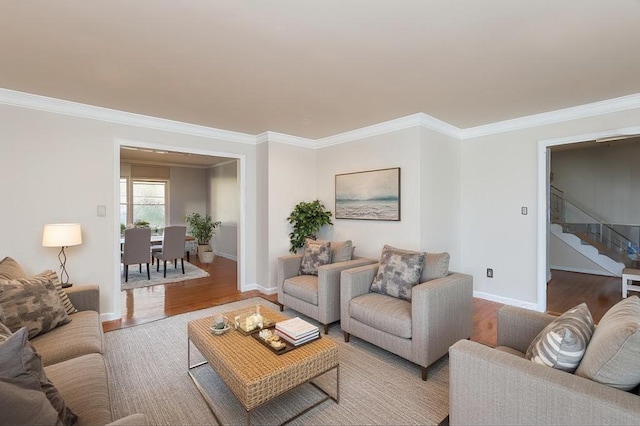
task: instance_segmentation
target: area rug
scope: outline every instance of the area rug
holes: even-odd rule
[[[187,373],[187,340],[186,333],[188,321],[216,313],[248,307],[259,303],[274,310],[279,308],[275,305],[259,297],[171,317],[151,323],[105,333],[106,352],[113,414],[115,420],[134,413],[145,413],[150,423],[159,425],[216,424],[215,418]],[[374,424],[425,424],[437,425],[448,416],[448,360],[446,356],[430,367],[428,381],[421,381],[419,367],[401,358],[354,337],[346,344],[338,322],[330,326],[328,337],[338,345],[340,365],[340,402],[326,401],[293,421],[292,424],[351,425]],[[256,409],[251,416],[252,424],[278,424],[320,399],[320,393],[312,385],[303,385]],[[217,415],[223,424],[246,424],[247,416],[245,410],[216,374],[207,364],[194,370],[214,402]],[[320,378],[328,381],[335,380],[335,374],[331,372]],[[192,362],[198,361],[199,353],[192,346]],[[284,314],[291,317],[302,315],[286,308]]]
[[[174,268],[173,262],[167,262],[167,277],[163,278],[163,267],[161,263],[160,267],[160,271],[156,273],[156,265],[150,265],[150,272],[151,280],[147,279],[146,265],[142,265],[142,273],[137,265],[129,265],[129,271],[128,282],[125,282],[124,271],[124,267],[121,263],[120,271],[121,275],[121,289],[124,290],[151,286],[194,279],[199,278],[208,277],[209,273],[186,261],[184,263],[185,274],[182,274],[181,264],[178,262],[178,267]]]

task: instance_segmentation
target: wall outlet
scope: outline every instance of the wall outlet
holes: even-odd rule
[[[528,208],[524,206],[522,207],[521,208],[521,214],[523,215],[527,215],[528,213]]]
[[[489,268],[487,268],[487,277],[492,278],[493,278],[493,269]]]

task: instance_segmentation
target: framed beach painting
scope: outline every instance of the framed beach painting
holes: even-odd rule
[[[335,219],[342,219],[400,221],[400,168],[383,169],[335,175]]]

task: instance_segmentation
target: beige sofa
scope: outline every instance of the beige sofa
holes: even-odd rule
[[[640,424],[640,395],[618,389],[572,374],[532,362],[523,358],[528,346],[544,327],[558,317],[542,313],[505,305],[498,312],[498,329],[497,348],[492,348],[475,342],[463,340],[456,343],[449,349],[450,365],[450,415],[449,420],[451,425],[522,425],[545,424],[591,424],[606,425]]]
[[[146,415],[135,414],[113,422],[106,365],[104,356],[103,333],[99,313],[99,286],[75,286],[65,289],[70,300],[79,312],[69,315],[71,321],[31,340],[32,344],[41,356],[47,376],[59,391],[66,403],[78,417],[77,425],[147,425]]]

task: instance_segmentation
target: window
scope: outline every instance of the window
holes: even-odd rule
[[[127,199],[128,192],[127,190],[128,182],[127,178],[120,178],[120,219],[121,229],[127,225],[128,223],[127,219],[128,215],[128,197]]]
[[[163,228],[166,224],[165,220],[166,194],[166,182],[154,181],[138,181],[134,180],[132,186],[132,218],[134,223],[141,221],[148,222],[150,228]]]

